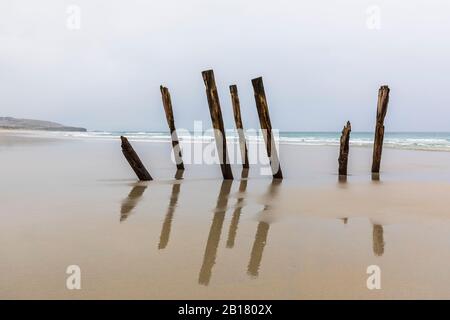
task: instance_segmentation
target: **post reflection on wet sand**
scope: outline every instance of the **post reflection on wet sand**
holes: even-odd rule
[[[147,185],[143,185],[139,183],[135,184],[132,189],[128,195],[126,199],[124,199],[121,206],[120,217],[120,222],[122,222],[126,220],[136,206],[140,199],[144,193],[147,187]]]
[[[374,224],[373,227],[373,251],[376,256],[382,256],[384,252],[384,248],[385,244],[384,239],[384,233],[383,226],[378,224]]]
[[[219,242],[225,217],[225,213],[227,208],[228,200],[232,184],[232,180],[223,180],[218,197],[214,215],[209,234],[204,254],[203,262],[200,271],[198,280],[199,284],[207,286],[210,281],[212,273],[212,269],[215,263],[217,252]]]
[[[264,249],[266,244],[270,225],[266,222],[261,221],[258,225],[252,249],[249,263],[247,269],[248,274],[254,277],[258,276],[263,254]],[[269,212],[273,210],[273,204],[271,204],[277,194],[277,189],[281,183],[282,180],[274,179],[268,189],[267,194],[267,199],[269,203],[265,205],[263,211]]]
[[[162,249],[166,248],[169,241],[172,221],[177,203],[181,185],[180,183],[174,183],[173,185],[168,208],[162,227],[159,244],[158,245],[158,249]],[[183,176],[184,170],[177,170],[175,177],[176,180],[181,180]]]
[[[247,187],[248,169],[243,169],[242,171],[240,184],[239,187],[239,196],[237,200],[236,207],[233,213],[232,219],[230,225],[228,235],[226,246],[228,248],[233,248],[234,246],[236,236],[240,217],[242,210],[245,197],[244,193],[245,193]]]

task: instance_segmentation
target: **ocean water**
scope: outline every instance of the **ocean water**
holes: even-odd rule
[[[419,150],[442,151],[450,151],[450,132],[386,132],[384,140],[384,146],[388,148]],[[335,146],[339,145],[341,132],[278,132],[275,138],[280,144],[304,145],[327,146]],[[118,139],[122,134],[132,140],[136,140],[152,142],[161,142],[170,141],[170,137],[169,132],[153,132],[117,131],[110,132],[102,131],[92,131],[83,133],[73,132],[56,133],[67,137],[97,139]],[[369,147],[373,144],[373,132],[351,132],[350,144],[354,146]],[[180,141],[203,142],[211,141],[214,139],[212,133],[196,134],[184,132],[179,135]],[[262,141],[262,134],[254,132],[246,132],[247,141]],[[231,142],[238,142],[238,137],[235,131],[229,130],[227,133],[227,139]]]

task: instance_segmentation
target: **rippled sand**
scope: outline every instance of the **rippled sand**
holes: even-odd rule
[[[380,180],[372,180],[370,174],[371,150],[367,148],[351,148],[349,175],[347,182],[339,182],[336,173],[338,148],[282,146],[280,153],[285,179],[281,182],[260,175],[260,168],[253,166],[248,173],[234,165],[235,182],[222,182],[218,166],[188,165],[184,174],[177,173],[170,159],[170,145],[162,143],[133,143],[156,181],[137,183],[120,151],[120,141],[69,139],[53,139],[0,132],[0,220],[0,298],[86,299],[128,298],[147,299],[231,299],[388,298],[450,298],[450,180],[450,153],[384,150]],[[79,265],[82,273],[82,290],[66,290],[66,268],[70,265]],[[368,290],[366,285],[368,265],[378,265],[381,269],[381,290]]]

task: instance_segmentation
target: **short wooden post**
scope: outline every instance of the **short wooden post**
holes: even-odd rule
[[[384,119],[386,115],[389,100],[389,96],[390,90],[388,86],[381,86],[379,90],[377,108],[376,125],[374,139],[373,153],[372,172],[376,174],[379,173],[384,135]]]
[[[340,152],[338,160],[339,165],[339,169],[338,171],[340,176],[346,176],[347,174],[347,169],[349,150],[349,144],[351,128],[351,124],[348,120],[346,126],[344,126],[340,140]]]
[[[257,109],[260,123],[266,145],[267,153],[270,160],[271,168],[272,168],[273,178],[279,179],[283,178],[280,162],[278,156],[274,139],[272,129],[267,102],[264,89],[262,77],[258,77],[260,78],[253,79],[252,83],[254,91],[254,95]]]
[[[184,170],[184,166],[180,147],[175,125],[172,107],[171,97],[168,88],[160,86],[161,95],[167,121],[171,135],[171,138],[173,150],[177,168],[179,170]]]
[[[125,157],[139,179],[139,180],[144,181],[148,181],[153,180],[151,176],[143,164],[126,137],[122,136],[121,137],[121,142],[122,151]]]
[[[219,98],[216,86],[214,74],[213,70],[208,70],[202,72],[204,82],[206,89],[206,93],[211,117],[219,159],[222,173],[224,179],[231,180],[233,179],[233,175],[228,157],[227,149],[225,132],[222,115]]]
[[[247,169],[249,168],[248,151],[244,132],[242,123],[240,107],[240,103],[238,94],[237,85],[232,85],[228,88],[230,88],[231,99],[232,101],[233,111],[236,127],[238,134],[240,147],[241,157],[242,155],[243,168]]]

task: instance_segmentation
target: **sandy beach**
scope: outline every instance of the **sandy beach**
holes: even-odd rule
[[[171,148],[169,143],[131,141],[155,180],[150,182],[138,182],[121,153],[119,140],[67,138],[32,133],[1,131],[0,136],[0,201],[1,205],[0,244],[0,299],[362,299],[450,298],[450,278],[447,271],[450,267],[450,153],[388,149],[383,150],[382,172],[379,181],[372,181],[370,174],[372,150],[367,147],[351,147],[349,162],[349,176],[346,182],[339,182],[336,174],[338,147],[280,145],[280,158],[285,178],[281,183],[273,182],[270,176],[261,176],[257,166],[251,167],[247,178],[242,178],[241,166],[233,165],[234,182],[222,182],[219,166],[212,165],[187,165],[182,179],[175,179],[176,169],[170,160]],[[82,273],[82,290],[66,289],[66,268],[70,265],[79,265]],[[366,269],[369,265],[379,265],[382,273],[382,290],[368,290]]]

